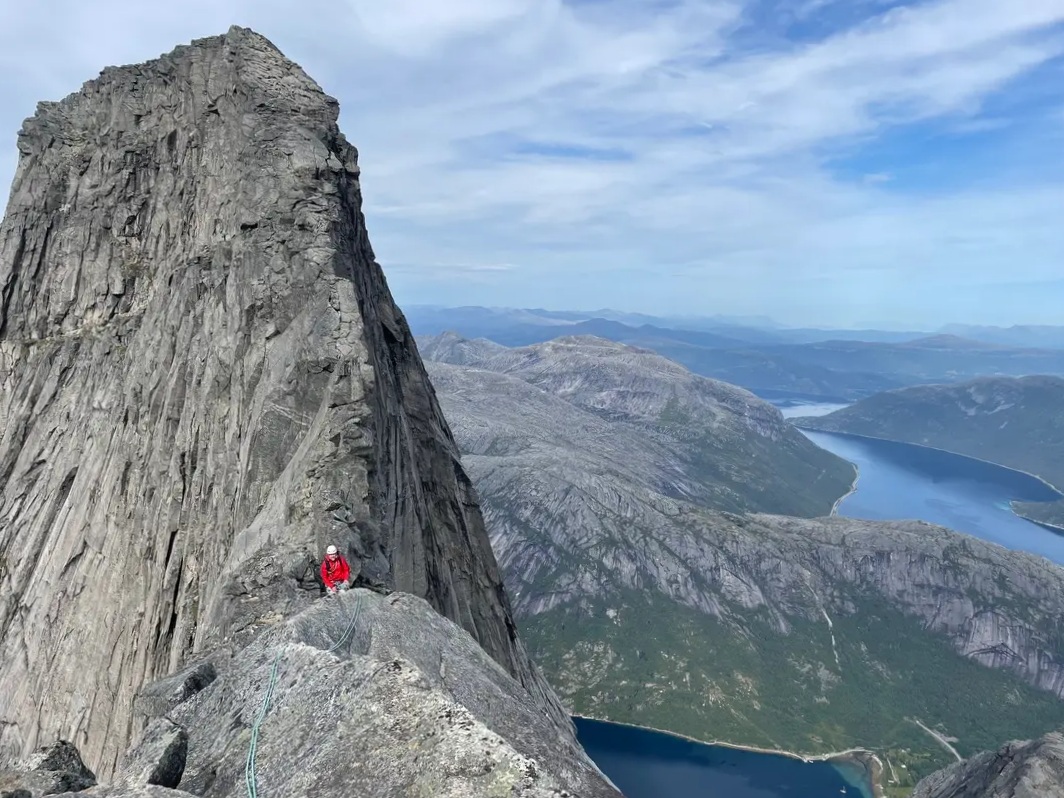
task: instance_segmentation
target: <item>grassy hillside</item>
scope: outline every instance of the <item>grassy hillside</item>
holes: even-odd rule
[[[922,623],[875,596],[856,600],[853,614],[833,615],[831,629],[821,620],[794,620],[782,635],[768,614],[731,606],[727,622],[679,605],[656,593],[628,591],[607,598],[596,599],[521,620],[521,630],[541,668],[561,695],[580,714],[675,731],[698,739],[817,754],[865,746],[883,758],[888,795],[905,796],[919,778],[955,761],[915,720],[945,735],[963,756],[999,746],[1001,742],[1064,727],[1064,703],[1052,695],[960,656],[946,641],[927,633]]]

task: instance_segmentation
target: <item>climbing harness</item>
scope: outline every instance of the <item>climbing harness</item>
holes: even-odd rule
[[[255,773],[257,747],[260,727],[268,711],[274,690],[278,680],[278,668],[282,653],[278,652],[273,662],[267,690],[255,721],[252,727],[245,769],[245,782],[248,798],[257,798],[257,787]],[[350,620],[342,636],[325,653],[333,653],[341,647],[349,637],[361,615],[362,609],[362,596],[358,595],[355,599],[355,603]]]

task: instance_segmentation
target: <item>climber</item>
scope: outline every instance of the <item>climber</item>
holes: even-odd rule
[[[350,568],[344,557],[338,553],[336,545],[328,545],[326,555],[321,566],[321,575],[326,588],[331,593],[336,593],[340,590],[347,590],[350,586]]]

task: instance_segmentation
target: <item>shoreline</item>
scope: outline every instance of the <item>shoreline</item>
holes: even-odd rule
[[[1027,471],[997,462],[984,459],[952,450],[903,440],[821,428],[817,427],[794,424],[798,429],[806,429],[810,431],[891,443],[902,444],[935,451],[975,461],[986,465],[990,465],[1030,477],[1038,481],[1057,494],[1057,498],[1044,503],[1050,503],[1064,499],[1064,489],[1058,487],[1042,477]],[[788,419],[792,424],[799,419],[810,419],[821,418],[818,416],[805,416]]]
[[[850,463],[854,466],[855,475],[849,491],[837,499],[833,505],[829,514],[832,517],[837,516],[840,507],[843,502],[857,491],[858,485],[860,478],[860,468],[856,463]]]
[[[1018,517],[1048,529],[1055,533],[1064,535],[1064,526],[1057,525],[1046,521],[1039,520],[1023,514],[1017,511],[1014,505],[1018,503],[1038,504],[1031,502],[1018,502],[1014,500],[1010,502],[1010,508],[1014,514]]]
[[[880,798],[884,795],[881,785],[875,775],[875,769],[860,759],[859,755],[867,756],[876,763],[882,773],[882,764],[877,754],[869,749],[857,747],[842,751],[823,754],[810,755],[778,749],[772,749],[749,745],[744,745],[721,741],[709,741],[700,739],[675,731],[637,724],[623,722],[571,712],[571,717],[667,735],[693,743],[761,754],[777,755],[801,761],[807,764],[838,761],[860,765],[864,771],[867,783],[872,792],[873,798]]]
[[[998,468],[1035,479],[1057,495],[1055,499],[1046,500],[1043,502],[1031,501],[1009,500],[1009,510],[1015,517],[1045,528],[1054,533],[1064,535],[1064,527],[1030,517],[1016,510],[1016,504],[1051,504],[1064,500],[1064,491],[1044,478],[1036,474],[989,460],[938,447],[896,439],[835,430],[823,429],[818,427],[795,424],[794,421],[801,418],[811,419],[820,418],[819,416],[806,416],[787,419],[796,427],[801,430],[858,439],[906,445],[951,455]],[[839,499],[833,507],[830,515],[835,516],[842,501],[850,496],[856,489],[856,479],[851,491]]]

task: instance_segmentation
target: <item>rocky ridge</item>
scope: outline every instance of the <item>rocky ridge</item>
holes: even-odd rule
[[[18,134],[19,161],[0,235],[0,767],[57,738],[74,742],[102,781],[111,780],[128,744],[144,731],[136,690],[210,651],[243,649],[271,625],[300,612],[321,595],[315,568],[326,543],[336,542],[349,557],[360,585],[423,597],[440,616],[455,621],[522,688],[525,700],[547,719],[545,738],[572,753],[574,734],[568,717],[523,650],[474,494],[404,318],[393,302],[368,240],[362,212],[357,153],[337,128],[338,104],[261,35],[236,27],[143,64],[109,68],[62,101],[42,103]],[[185,694],[211,683],[207,672],[181,684]],[[188,755],[194,767],[202,742],[189,727]]]
[[[1037,740],[1021,742],[1011,742],[992,752],[985,752],[931,775],[918,784],[910,798],[1064,798],[1064,733],[1051,733]]]
[[[740,388],[692,374],[683,367],[649,351],[589,336],[565,337],[542,344],[513,349],[447,334],[418,342],[434,385],[443,398],[451,426],[459,425],[464,462],[472,469],[501,468],[553,469],[563,452],[569,458],[563,479],[579,484],[616,472],[647,485],[663,495],[728,511],[765,511],[807,516],[827,514],[835,500],[847,491],[853,478],[852,465],[812,444],[786,422],[775,407]]]
[[[530,694],[466,633],[417,597],[396,593],[386,597],[368,590],[357,589],[319,602],[289,619],[274,624],[245,647],[212,651],[208,664],[217,677],[206,683],[195,675],[207,665],[205,661],[141,690],[141,710],[150,721],[138,743],[124,756],[113,783],[97,787],[93,776],[75,763],[23,764],[21,772],[0,773],[0,785],[33,791],[44,775],[54,779],[35,795],[65,794],[90,796],[195,795],[205,798],[236,798],[247,794],[249,778],[262,795],[367,796],[431,795],[446,798],[507,795],[516,798],[620,798],[572,738],[559,735],[557,725]],[[254,767],[247,767],[255,729]]]

